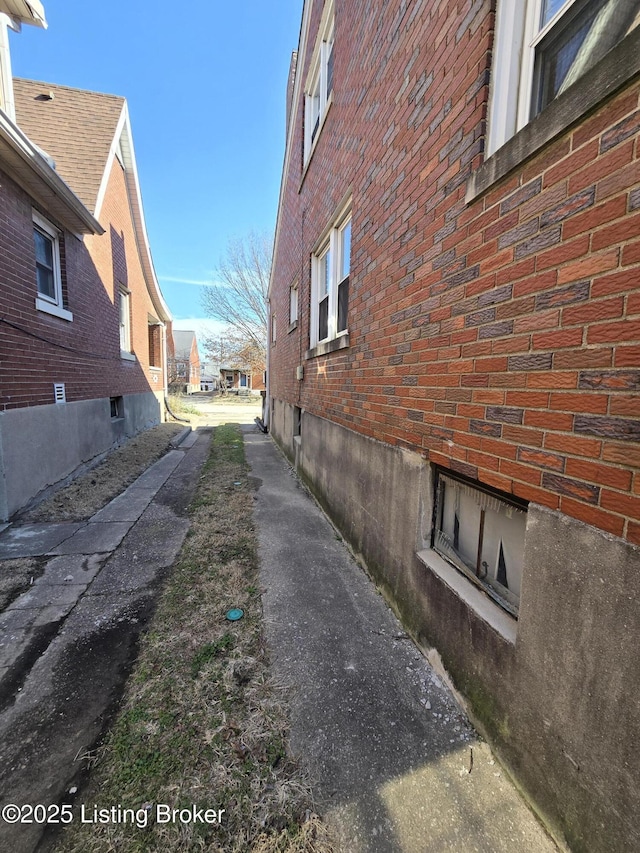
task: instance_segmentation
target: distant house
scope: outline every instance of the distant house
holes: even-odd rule
[[[0,0],[0,21],[0,520],[9,518],[47,485],[57,482],[122,439],[161,421],[166,383],[166,325],[171,319],[155,275],[147,237],[127,106],[124,98],[27,80],[13,80],[10,69],[8,27],[22,23],[44,25],[44,10],[35,0]]]
[[[220,370],[217,362],[208,361],[201,364],[200,389],[201,391],[206,392],[218,390],[220,382]]]
[[[169,373],[169,381],[171,386],[189,394],[194,393],[200,390],[200,378],[201,368],[195,331],[172,330],[169,357],[170,368]]]

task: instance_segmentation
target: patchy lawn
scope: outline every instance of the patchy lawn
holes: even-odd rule
[[[192,527],[160,599],[125,692],[120,712],[98,753],[87,758],[92,766],[89,784],[73,806],[77,817],[82,803],[87,811],[121,805],[148,815],[147,827],[129,823],[81,824],[77,819],[60,838],[57,853],[96,853],[100,851],[161,851],[165,853],[207,850],[228,853],[303,853],[329,853],[333,849],[321,819],[315,814],[307,780],[289,753],[286,693],[271,677],[263,633],[256,541],[252,519],[253,493],[239,427],[225,424],[215,429],[211,449],[191,510]],[[178,809],[224,810],[219,824],[171,821],[157,824],[157,803]],[[229,608],[242,608],[245,616],[236,622],[224,618]]]
[[[89,518],[113,498],[117,496],[153,463],[169,450],[171,441],[185,426],[184,424],[164,423],[140,433],[120,447],[112,451],[101,463],[66,486],[58,490],[50,497],[37,506],[21,515],[20,523],[33,522],[81,521]]]

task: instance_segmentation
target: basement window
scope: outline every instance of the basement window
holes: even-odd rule
[[[122,396],[115,397],[110,397],[110,413],[111,419],[120,419],[124,417],[124,405]]]
[[[519,502],[502,494],[444,472],[438,470],[436,480],[436,496],[432,548],[443,557],[471,582],[479,587],[512,616],[518,615],[523,564],[524,544],[527,516],[526,502]]]

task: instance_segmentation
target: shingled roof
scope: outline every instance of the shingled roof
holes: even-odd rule
[[[91,212],[95,213],[99,191],[125,101],[122,97],[77,89],[46,83],[16,78],[13,82],[16,108],[16,123],[24,133],[55,161],[56,170]]]

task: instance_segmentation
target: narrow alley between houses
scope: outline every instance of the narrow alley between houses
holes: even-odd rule
[[[487,746],[474,731],[434,654],[428,660],[413,643],[271,440],[253,422],[260,408],[234,400],[221,405],[205,395],[191,398],[201,413],[196,427],[121,493],[85,522],[16,523],[0,533],[1,560],[43,555],[42,575],[3,612],[0,790],[5,804],[42,804],[71,819],[66,827],[33,822],[2,824],[2,844],[19,853],[41,850],[188,850],[203,844],[210,850],[363,851],[552,851],[556,848]],[[244,617],[235,623],[224,619],[231,603],[241,607]],[[221,443],[229,421],[242,422]],[[235,520],[238,538],[229,538]]]

